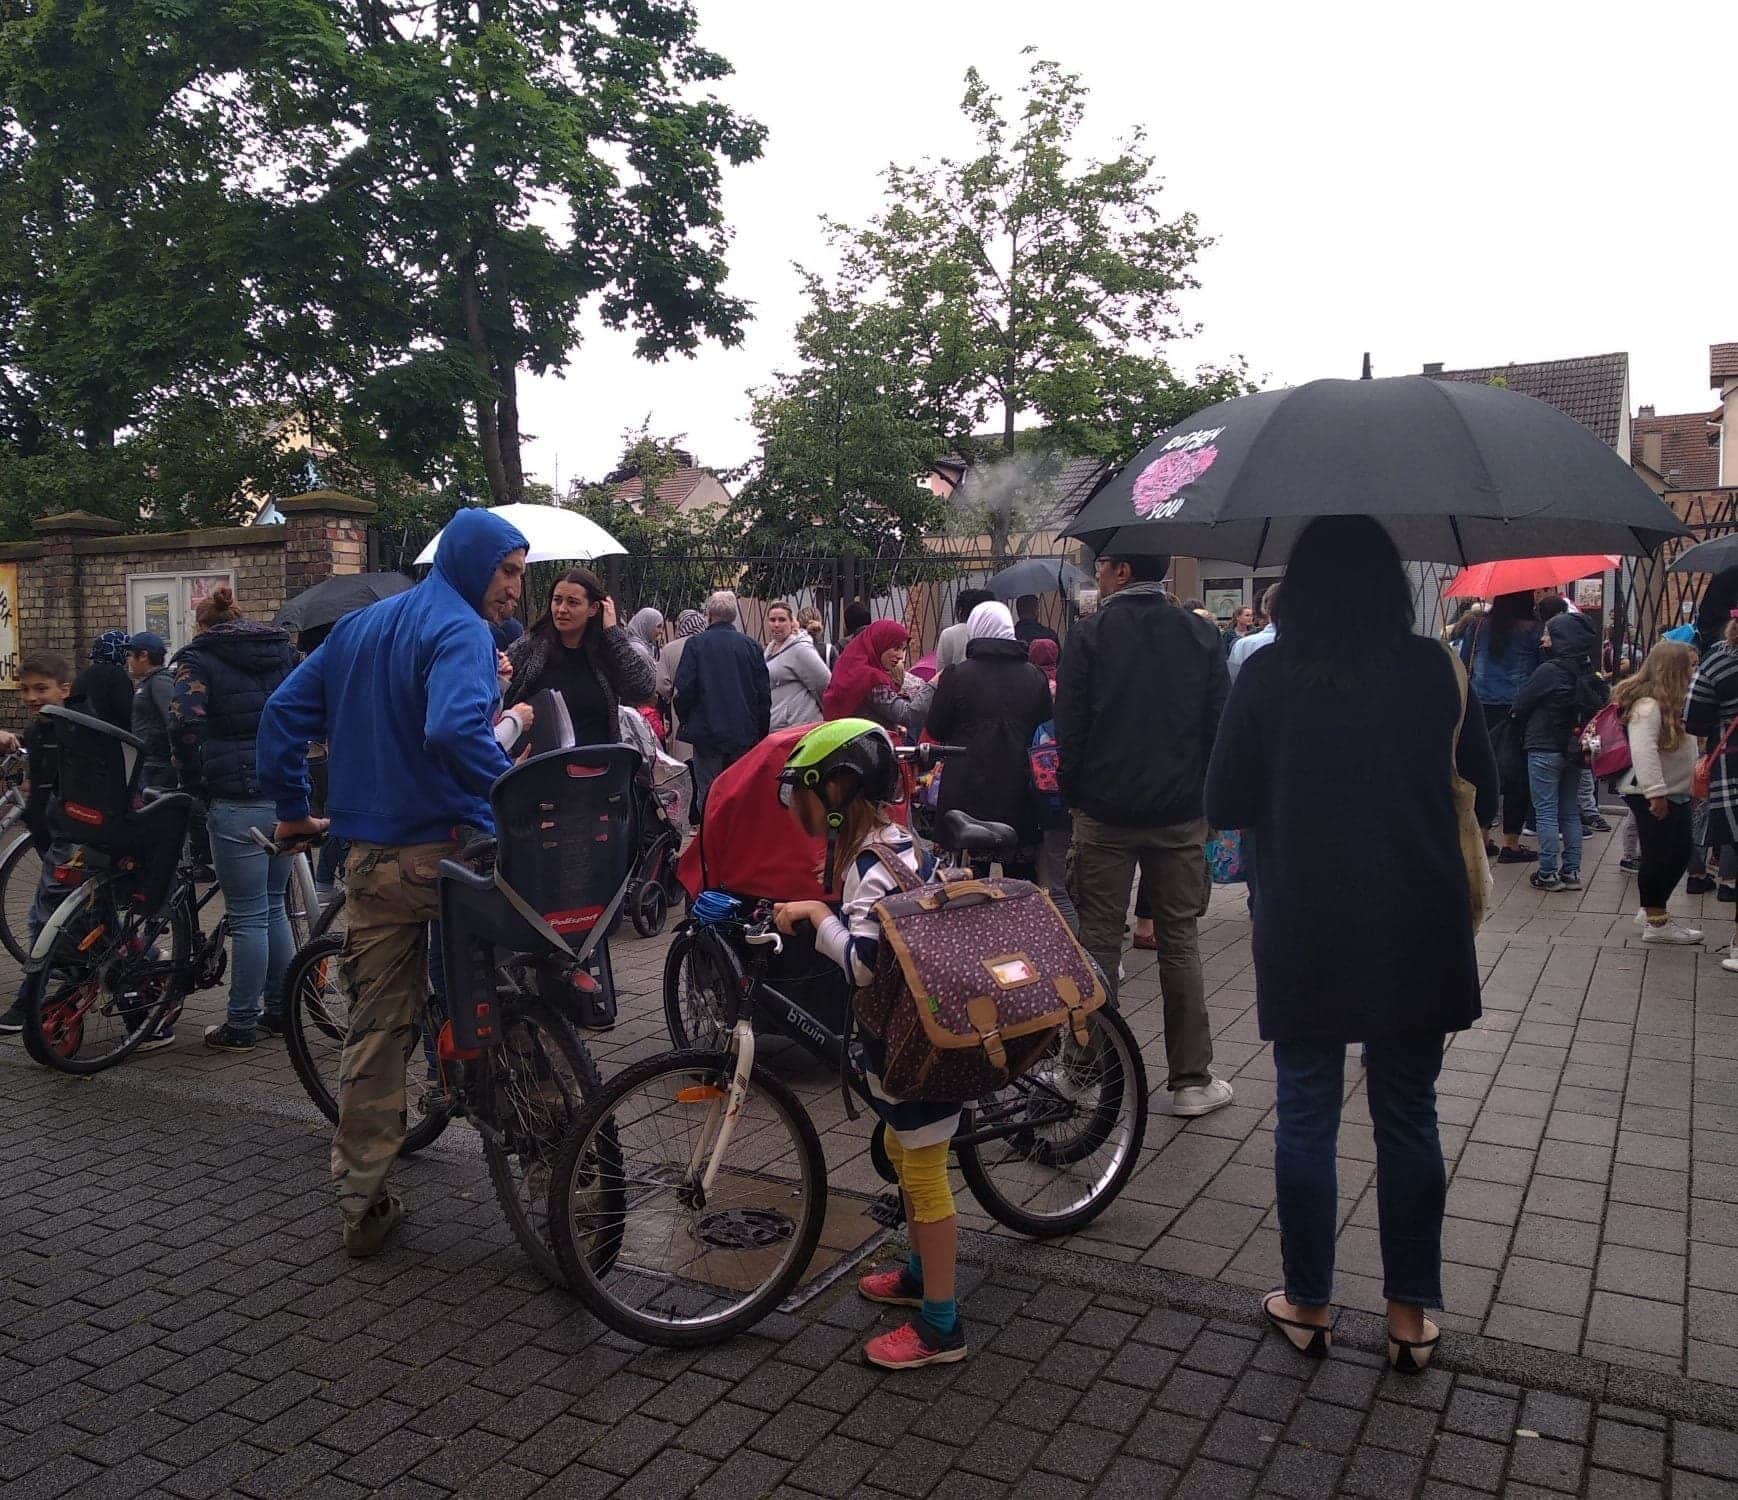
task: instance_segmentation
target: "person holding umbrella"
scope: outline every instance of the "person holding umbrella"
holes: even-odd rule
[[[1274,1169],[1285,1283],[1261,1300],[1264,1314],[1298,1352],[1320,1359],[1330,1346],[1337,1216],[1336,1155],[1348,1044],[1364,1043],[1365,1084],[1375,1137],[1378,1211],[1391,1366],[1413,1374],[1429,1363],[1438,1334],[1426,1311],[1442,1306],[1441,1233],[1447,1186],[1434,1097],[1447,1034],[1468,1027],[1482,1012],[1469,876],[1461,846],[1454,790],[1456,774],[1474,785],[1481,818],[1495,812],[1497,777],[1482,718],[1470,709],[1461,668],[1443,644],[1413,633],[1413,594],[1394,542],[1371,518],[1334,516],[1306,527],[1290,557],[1282,595],[1284,628],[1277,642],[1245,664],[1230,695],[1207,773],[1205,811],[1212,826],[1254,831],[1251,889],[1258,1026],[1272,1048],[1277,1082]]]
[[[1491,746],[1502,780],[1502,843],[1495,857],[1502,864],[1532,863],[1539,854],[1520,845],[1520,836],[1532,812],[1522,726],[1512,715],[1515,700],[1540,663],[1542,635],[1530,590],[1499,595],[1479,620],[1472,649],[1471,686],[1487,724]]]

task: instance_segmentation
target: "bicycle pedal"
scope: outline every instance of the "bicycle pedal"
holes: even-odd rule
[[[866,1210],[868,1217],[884,1228],[897,1229],[905,1222],[902,1198],[898,1191],[885,1191],[873,1197]]]

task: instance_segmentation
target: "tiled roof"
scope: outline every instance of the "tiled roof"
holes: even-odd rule
[[[1595,356],[1455,371],[1426,371],[1432,378],[1486,384],[1500,377],[1507,389],[1548,402],[1588,428],[1614,448],[1619,441],[1626,402],[1627,352]]]
[[[1738,377],[1738,342],[1728,342],[1710,346],[1710,377],[1712,385],[1719,385],[1724,379]]]
[[[1018,497],[1024,506],[1029,506],[1030,526],[1033,531],[1046,531],[1058,529],[1074,518],[1109,466],[1102,458],[1053,456],[1049,461],[1040,460],[1028,490]],[[969,505],[976,499],[974,489],[983,486],[983,476],[994,471],[997,461],[969,466],[954,494],[959,501]],[[1035,460],[1037,455],[1022,453],[1016,455],[1016,460]]]
[[[657,503],[671,510],[681,510],[701,482],[709,476],[710,471],[701,467],[686,467],[674,471],[660,481],[655,496]],[[618,482],[614,486],[616,497],[627,502],[637,501],[641,498],[642,481],[638,475]]]
[[[1646,462],[1650,436],[1657,433],[1661,438],[1658,472],[1672,490],[1712,489],[1718,486],[1718,451],[1710,442],[1710,420],[1718,420],[1718,412],[1636,417],[1632,423],[1632,459]]]

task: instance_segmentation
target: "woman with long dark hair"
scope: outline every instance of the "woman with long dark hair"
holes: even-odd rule
[[[632,644],[626,631],[617,623],[614,605],[600,579],[588,569],[572,568],[555,580],[545,612],[507,652],[513,672],[504,703],[508,707],[527,701],[544,688],[560,693],[571,721],[576,745],[617,743],[621,737],[617,711],[622,704],[637,709],[655,697],[655,671],[651,662]]]
[[[1295,545],[1286,574],[1277,641],[1243,664],[1221,722],[1206,781],[1206,816],[1213,828],[1253,830],[1252,904],[1259,1031],[1273,1046],[1277,1083],[1275,1170],[1285,1284],[1262,1300],[1267,1317],[1300,1352],[1321,1358],[1329,1347],[1337,1214],[1335,1159],[1347,1045],[1365,1043],[1366,1085],[1376,1144],[1379,1225],[1392,1366],[1405,1373],[1424,1368],[1438,1333],[1424,1311],[1441,1306],[1441,1225],[1447,1188],[1434,1097],[1447,1033],[1465,1028],[1481,1013],[1469,872],[1461,851],[1454,790],[1456,772],[1477,787],[1480,818],[1495,812],[1497,774],[1481,717],[1468,708],[1460,664],[1440,642],[1414,634],[1411,590],[1392,539],[1368,517],[1327,517],[1311,522]]]
[[[1528,863],[1537,859],[1537,852],[1521,847],[1520,835],[1531,814],[1528,768],[1521,725],[1510,717],[1515,699],[1540,663],[1543,633],[1530,592],[1516,592],[1497,597],[1480,620],[1474,636],[1470,670],[1472,693],[1482,708],[1490,744],[1501,778],[1502,838],[1496,854],[1499,863]]]

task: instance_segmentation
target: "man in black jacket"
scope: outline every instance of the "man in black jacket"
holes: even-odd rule
[[[1096,580],[1102,601],[1098,611],[1073,626],[1058,669],[1056,708],[1060,788],[1073,817],[1073,898],[1080,914],[1080,940],[1100,965],[1115,996],[1135,866],[1154,919],[1173,1114],[1196,1117],[1232,1102],[1232,1087],[1209,1071],[1213,1055],[1196,930],[1211,888],[1204,858],[1203,790],[1206,768],[1230,685],[1222,642],[1211,623],[1168,602],[1161,587],[1169,557],[1105,555],[1097,559]]]
[[[706,603],[707,629],[689,640],[683,652],[674,683],[675,708],[685,739],[694,746],[693,769],[696,816],[701,812],[712,780],[769,732],[771,707],[770,676],[761,647],[737,630],[737,599],[729,590],[714,593]]]

